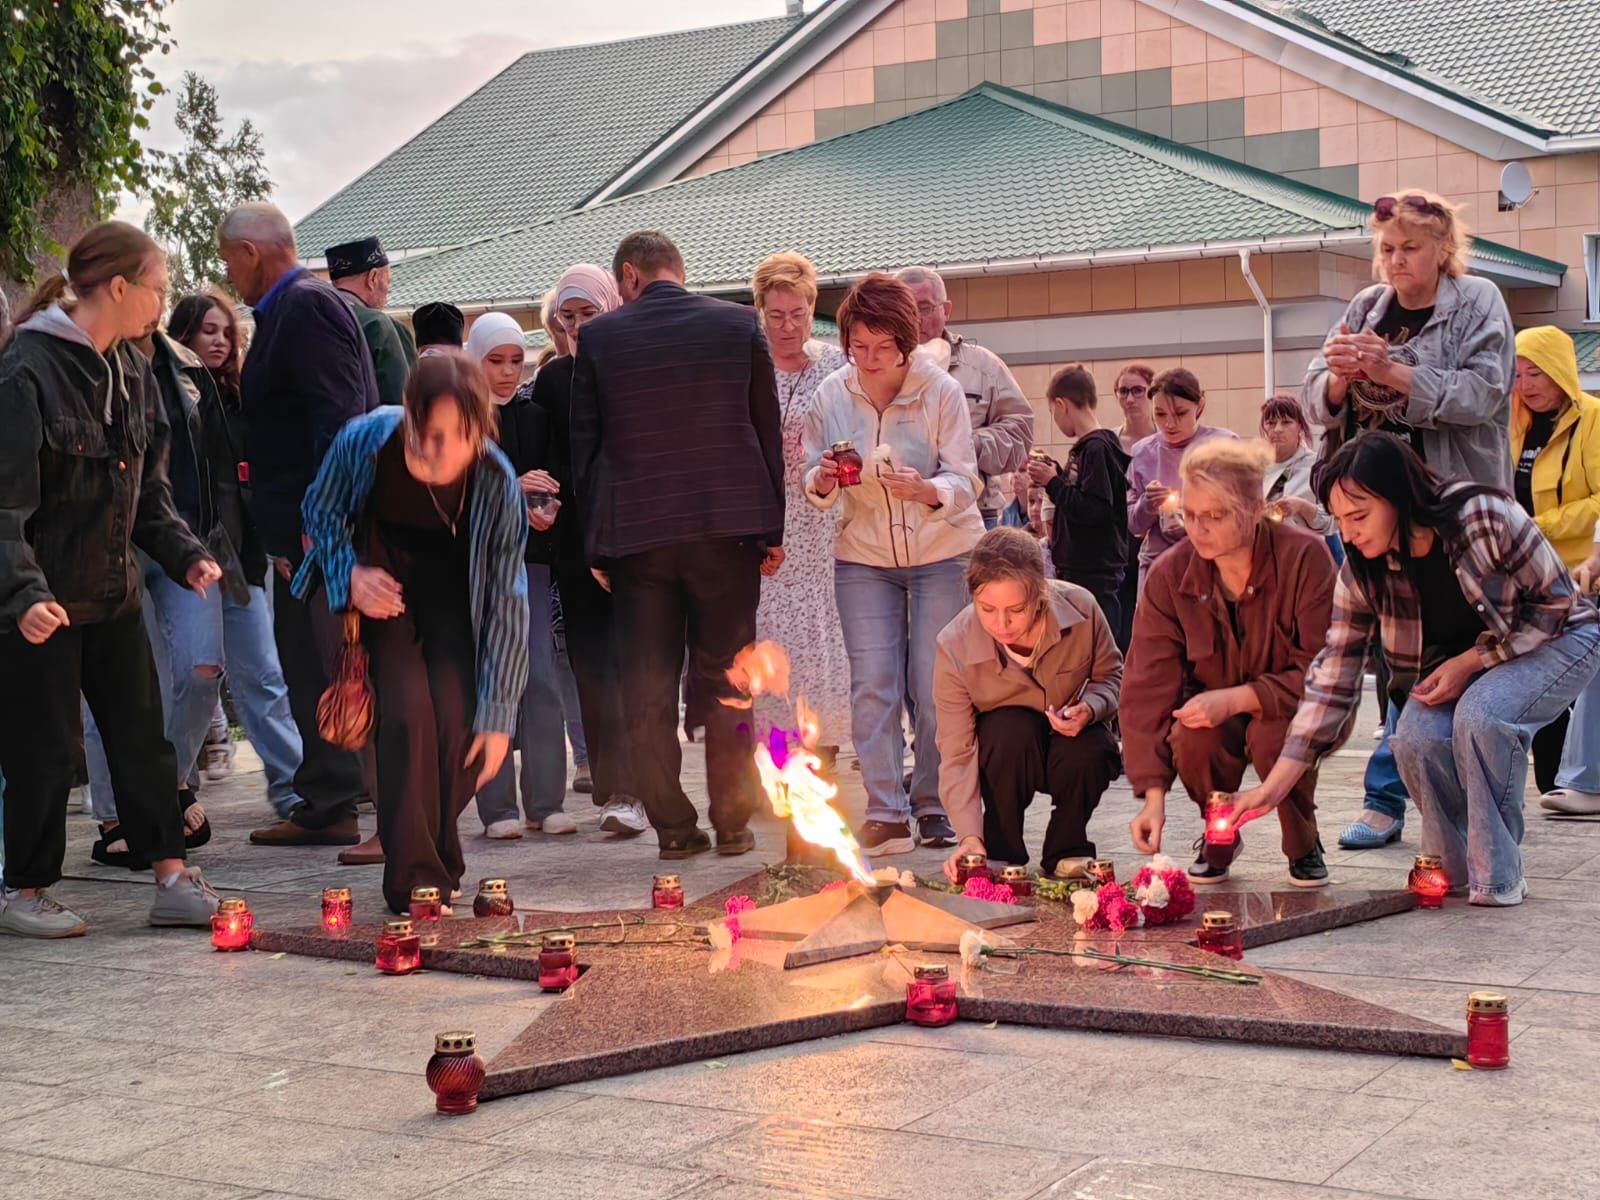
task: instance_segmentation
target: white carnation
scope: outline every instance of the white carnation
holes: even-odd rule
[[[917,881],[915,875],[910,869],[900,871],[899,882],[899,886],[904,889],[910,889],[917,887]]]
[[[1091,889],[1085,888],[1074,892],[1072,896],[1072,903],[1074,919],[1078,925],[1085,925],[1098,913],[1099,901],[1097,894]]]
[[[725,922],[721,921],[709,925],[708,935],[711,946],[715,952],[731,952],[734,944],[732,935]]]
[[[1137,890],[1136,897],[1139,904],[1159,908],[1166,907],[1170,899],[1170,892],[1158,873],[1153,876],[1147,884]]]
[[[978,930],[968,930],[961,935],[959,942],[959,950],[962,963],[965,968],[973,969],[981,967],[984,956],[983,951],[986,943],[982,932]]]

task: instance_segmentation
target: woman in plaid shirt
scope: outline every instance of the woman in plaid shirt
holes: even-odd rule
[[[1526,896],[1520,848],[1528,751],[1532,734],[1563,711],[1600,668],[1600,620],[1592,603],[1580,597],[1559,556],[1516,502],[1501,490],[1476,483],[1444,482],[1393,434],[1371,433],[1339,448],[1318,478],[1319,500],[1338,519],[1349,556],[1337,583],[1327,643],[1307,672],[1306,687],[1280,758],[1261,785],[1236,797],[1235,824],[1262,817],[1278,805],[1305,771],[1344,741],[1356,712],[1367,658],[1376,643],[1388,661],[1391,702],[1404,706],[1393,739],[1400,772],[1424,819],[1423,852],[1442,856],[1455,886],[1465,884],[1474,905],[1516,905]]]

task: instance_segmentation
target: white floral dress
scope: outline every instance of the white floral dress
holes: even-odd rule
[[[811,340],[805,347],[811,363],[799,373],[776,371],[784,444],[786,505],[784,543],[786,559],[776,577],[762,577],[757,623],[758,638],[775,641],[785,648],[792,661],[791,699],[802,695],[821,719],[823,745],[847,744],[850,736],[850,669],[834,595],[834,513],[817,509],[804,498],[805,454],[800,440],[804,420],[822,380],[846,363],[842,351],[831,345]],[[761,704],[761,716],[788,726],[786,706]]]

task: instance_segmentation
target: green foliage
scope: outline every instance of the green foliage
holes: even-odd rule
[[[42,252],[59,252],[47,226],[54,200],[76,188],[93,198],[97,216],[107,213],[119,191],[143,192],[149,180],[137,131],[150,127],[147,114],[163,89],[148,64],[151,55],[169,53],[172,43],[162,15],[170,0],[14,0],[0,12],[0,274],[28,280],[33,274],[32,260]]]
[[[220,119],[215,88],[193,72],[184,72],[176,113],[176,126],[186,140],[181,152],[152,151],[152,206],[145,228],[170,249],[169,269],[176,295],[186,293],[206,284],[223,282],[223,267],[216,253],[217,230],[225,213],[239,203],[269,197],[273,185],[265,169],[260,135],[247,118],[229,138]]]

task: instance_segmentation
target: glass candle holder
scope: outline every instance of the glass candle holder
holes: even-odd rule
[[[409,906],[410,918],[415,924],[441,921],[442,905],[440,889],[436,887],[417,887],[412,889]]]
[[[684,907],[684,893],[679,874],[675,874],[655,875],[652,892],[652,907],[658,909],[675,909]]]
[[[321,903],[321,922],[324,929],[330,934],[341,935],[348,932],[353,922],[353,904],[351,890],[347,887],[332,887],[323,889]]]
[[[1088,863],[1086,869],[1088,877],[1098,885],[1116,882],[1114,859],[1095,859]]]
[[[951,1023],[957,1016],[957,984],[950,979],[948,968],[943,965],[920,965],[914,968],[914,979],[908,984],[906,1018],[909,1022],[928,1027],[938,1027]]]
[[[579,972],[575,957],[576,939],[574,933],[561,931],[544,934],[538,959],[540,988],[547,992],[563,992],[575,982]]]
[[[387,921],[377,941],[375,964],[377,970],[385,974],[398,975],[408,974],[420,968],[421,962],[420,953],[421,943],[410,918],[401,918]]]
[[[434,1052],[427,1065],[425,1075],[428,1087],[435,1093],[437,1112],[449,1115],[464,1115],[472,1112],[477,1108],[479,1092],[486,1076],[485,1062],[475,1051],[475,1034],[469,1030],[437,1033]]]
[[[1031,879],[1025,867],[1018,865],[1012,865],[1001,868],[1000,882],[1010,887],[1014,898],[1027,898],[1032,896],[1033,892]]]
[[[853,442],[845,440],[832,443],[830,448],[834,456],[834,460],[838,468],[837,482],[840,487],[848,487],[860,485],[864,463],[860,454],[853,446]]]
[[[534,491],[525,494],[525,503],[529,511],[543,513],[549,511],[554,505],[558,498],[556,494],[544,491]]]
[[[1418,896],[1418,908],[1441,909],[1450,885],[1449,875],[1444,871],[1441,857],[1430,855],[1417,855],[1408,878],[1408,889]]]
[[[1234,914],[1224,911],[1208,911],[1203,914],[1196,941],[1198,948],[1236,960],[1241,960],[1243,956],[1242,934],[1237,925]]]
[[[217,910],[211,917],[211,942],[216,951],[240,951],[249,949],[253,918],[245,899],[230,896],[220,902]]]
[[[1183,531],[1185,527],[1180,498],[1176,492],[1171,492],[1159,506],[1159,520],[1160,528],[1163,533],[1171,534]]]
[[[1479,991],[1469,994],[1467,1026],[1468,1046],[1467,1061],[1474,1069],[1502,1069],[1509,1065],[1508,1001],[1504,994],[1488,991]]]
[[[509,894],[507,880],[487,878],[481,880],[473,904],[473,916],[480,918],[512,916],[514,911],[513,901]]]
[[[994,881],[993,872],[984,854],[961,854],[957,861],[956,886],[963,886],[972,878]]]
[[[1215,869],[1225,868],[1231,864],[1236,853],[1238,834],[1231,821],[1233,803],[1231,793],[1218,791],[1211,793],[1204,808],[1204,825],[1203,850],[1207,863]]]

